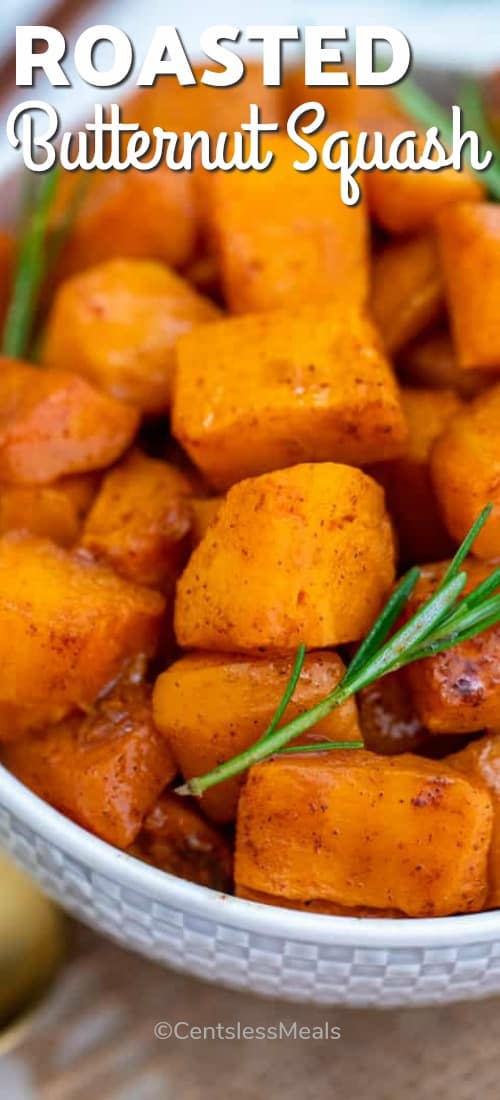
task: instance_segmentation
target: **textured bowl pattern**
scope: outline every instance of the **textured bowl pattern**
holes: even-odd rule
[[[344,1004],[354,1006],[424,1005],[484,997],[500,992],[500,912],[436,920],[397,921],[328,917],[258,905],[216,893],[161,872],[115,850],[57,814],[0,767],[0,843],[64,909],[121,944],[163,964],[219,984],[264,995],[319,1004]]]

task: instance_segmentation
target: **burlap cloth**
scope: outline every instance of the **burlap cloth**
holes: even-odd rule
[[[432,1009],[376,1011],[313,1008],[263,1000],[226,991],[162,970],[83,931],[78,931],[72,955],[57,984],[21,1045],[0,1062],[0,1097],[5,1100],[216,1100],[222,1097],[250,1100],[284,1097],[288,1100],[318,1100],[335,1097],[377,1100],[498,1100],[500,1093],[499,999]],[[154,1024],[180,1021],[182,1036],[189,1027],[211,1024],[267,1027],[279,1023],[321,1027],[325,1020],[340,1029],[341,1039],[237,1039],[155,1038]]]

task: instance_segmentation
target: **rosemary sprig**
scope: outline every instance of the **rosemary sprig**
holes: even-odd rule
[[[89,181],[88,173],[84,175],[78,183],[57,228],[50,232],[50,218],[58,187],[62,177],[62,169],[57,166],[42,175],[36,185],[30,180],[22,213],[22,229],[13,289],[4,329],[1,350],[4,355],[16,358],[26,357],[29,353],[36,358],[36,350],[32,345],[32,336],[42,288],[47,276],[54,268],[78,215]]]
[[[464,598],[460,600],[468,575],[461,568],[471,547],[491,514],[492,505],[488,505],[474,523],[433,595],[396,633],[389,635],[421,575],[419,568],[411,569],[402,579],[338,684],[324,699],[280,728],[279,724],[292,697],[304,663],[305,647],[300,646],[282,699],[267,730],[257,742],[235,757],[221,764],[204,776],[194,778],[175,790],[178,794],[200,796],[208,789],[279,752],[301,752],[361,748],[363,742],[319,742],[286,748],[289,743],[306,732],[348,699],[375,681],[409,664],[434,655],[477,635],[500,621],[500,567]]]
[[[35,201],[23,213],[24,230],[21,237],[13,290],[3,334],[2,351],[4,355],[20,359],[28,353],[40,290],[46,274],[47,258],[47,228],[49,216],[60,177],[60,168],[54,168],[43,175],[38,185]]]
[[[494,158],[490,166],[482,172],[474,172],[469,163],[468,167],[496,200],[500,200],[500,152],[486,116],[481,90],[474,80],[462,85],[460,99],[466,123],[469,129],[474,130],[479,136],[482,148],[490,150]],[[410,77],[406,77],[401,83],[393,87],[392,92],[401,110],[426,130],[437,125],[444,142],[450,147],[453,136],[449,113]]]

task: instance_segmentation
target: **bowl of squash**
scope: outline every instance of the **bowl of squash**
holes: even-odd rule
[[[437,1003],[500,993],[500,567],[500,328],[500,220],[498,168],[479,176],[467,171],[366,173],[363,202],[349,208],[341,202],[337,175],[321,167],[305,176],[295,171],[287,137],[278,134],[276,164],[266,173],[115,172],[44,176],[22,220],[21,240],[0,234],[3,339],[0,387],[0,841],[62,907],[117,941],[170,966],[237,989],[323,1004],[394,1005]],[[127,106],[146,128],[171,117],[182,128],[217,130],[236,126],[260,93],[260,76],[250,64],[246,81],[228,93],[212,88],[147,90]],[[387,90],[322,89],[329,117],[388,132],[423,124]],[[308,95],[292,72],[282,88],[266,89],[265,112],[278,119]],[[490,136],[499,130],[498,82],[480,88],[481,117]]]

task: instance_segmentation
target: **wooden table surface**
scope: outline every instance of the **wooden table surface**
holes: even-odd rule
[[[271,1100],[284,1095],[290,1100],[352,1099],[398,1100],[497,1100],[500,1093],[500,999],[432,1009],[369,1011],[314,1008],[269,1001],[222,990],[156,967],[77,927],[69,959],[57,983],[22,1044],[0,1061],[0,1097],[10,1100],[217,1100],[222,1097],[244,1100]],[[181,1021],[181,1034],[191,1025],[266,1027],[280,1023],[320,1027],[325,1020],[342,1031],[340,1039],[231,1039],[155,1038],[156,1023]]]

